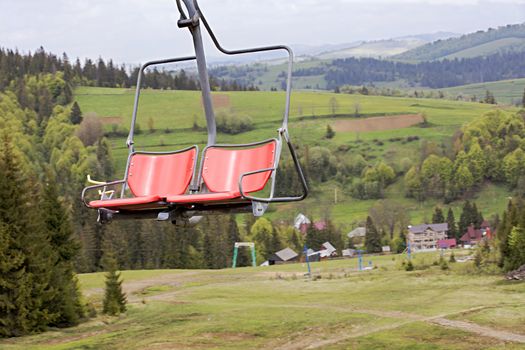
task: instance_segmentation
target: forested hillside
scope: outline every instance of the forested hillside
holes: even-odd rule
[[[111,147],[99,118],[92,115],[84,115],[73,98],[73,88],[78,84],[101,86],[128,86],[136,72],[128,76],[124,68],[112,69],[113,65],[100,59],[95,67],[90,60],[71,66],[65,54],[62,58],[39,49],[35,54],[23,55],[12,50],[0,50],[0,72],[2,108],[0,114],[4,139],[2,154],[13,148],[6,161],[14,157],[25,175],[16,177],[32,179],[30,183],[1,183],[7,187],[2,202],[8,211],[12,199],[18,191],[22,201],[26,190],[36,194],[30,208],[41,208],[40,197],[55,195],[56,211],[63,207],[59,222],[52,225],[66,225],[60,231],[60,243],[76,247],[67,256],[69,268],[81,272],[99,271],[103,268],[104,253],[115,255],[119,268],[125,269],[159,268],[222,268],[231,264],[233,242],[242,240],[241,235],[250,235],[258,241],[258,260],[263,261],[272,253],[288,244],[301,250],[302,240],[294,230],[274,225],[265,219],[253,228],[253,220],[241,227],[233,216],[220,216],[207,218],[196,228],[176,228],[170,224],[152,225],[148,222],[116,222],[106,226],[96,224],[96,212],[85,209],[80,200],[81,189],[86,185],[86,175],[90,174],[93,178],[112,180],[116,177]],[[145,85],[152,88],[179,89],[192,89],[197,87],[195,81],[183,73],[153,72],[147,76]],[[26,238],[45,243],[46,239],[26,230]],[[321,232],[315,232],[321,238],[335,232],[331,226]],[[235,83],[223,85],[216,85],[217,89],[243,88]],[[9,225],[18,215],[5,215],[5,223]],[[248,262],[243,252],[239,260],[240,266]],[[18,251],[21,244],[14,240],[12,249]],[[35,221],[39,216],[34,212],[28,212]],[[51,192],[44,191],[48,184],[53,186]],[[52,213],[54,206],[50,203],[48,212]],[[23,253],[31,256],[32,250]],[[31,202],[24,198],[23,203]]]
[[[488,55],[499,52],[522,51],[525,49],[525,24],[517,24],[515,25],[509,25],[496,28],[490,28],[486,31],[480,31],[455,38],[440,40],[421,46],[395,56],[396,59],[411,61],[428,61],[440,59],[453,54],[457,54],[462,51],[472,49],[471,57]],[[489,46],[492,42],[493,48],[486,47],[483,51],[476,53],[473,49],[482,45]],[[509,41],[504,39],[516,39]],[[505,44],[499,45],[500,41]]]

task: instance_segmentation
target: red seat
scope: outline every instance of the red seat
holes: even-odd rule
[[[217,193],[208,193],[185,195],[171,196],[167,197],[167,201],[171,203],[187,204],[190,203],[203,203],[213,201],[222,201],[234,199],[240,197],[240,192],[219,192]]]
[[[127,184],[135,197],[129,198],[122,198],[106,200],[99,200],[90,202],[90,206],[96,208],[127,209],[134,209],[153,206],[147,204],[162,206],[167,206],[161,202],[169,195],[180,195],[186,192],[194,172],[195,158],[197,154],[197,148],[195,147],[185,151],[169,154],[147,153],[133,153],[129,161],[129,166],[127,174]]]
[[[240,198],[239,181],[241,175],[245,173],[273,167],[275,158],[276,140],[255,147],[240,149],[235,149],[223,147],[208,147],[205,152],[202,168],[202,178],[206,186],[210,193],[195,194],[187,195],[169,195],[166,199],[168,203],[185,204],[197,203],[218,202],[227,201]],[[243,191],[246,193],[256,192],[263,189],[271,175],[271,171],[267,171],[260,173],[244,177],[243,182]]]
[[[100,200],[92,201],[89,203],[91,207],[96,208],[114,208],[131,207],[135,207],[139,206],[144,207],[144,205],[155,203],[161,201],[161,197],[155,195],[153,196],[147,196],[128,198],[123,198],[107,200]]]

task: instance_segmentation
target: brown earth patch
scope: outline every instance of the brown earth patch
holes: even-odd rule
[[[338,120],[332,125],[336,132],[361,132],[378,131],[398,129],[405,128],[422,123],[424,120],[423,116],[419,114],[408,114],[404,115],[397,115],[350,120]]]
[[[226,94],[212,94],[212,102],[214,107],[218,109],[223,108],[229,108],[231,105],[230,96]]]
[[[120,125],[122,122],[123,118],[121,117],[101,117],[99,118],[102,124],[106,125],[110,125],[115,124]]]

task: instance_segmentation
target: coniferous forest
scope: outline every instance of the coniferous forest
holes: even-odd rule
[[[294,74],[298,76],[307,76],[324,75],[329,90],[346,84],[355,85],[362,85],[377,82],[390,82],[400,80],[406,81],[410,85],[434,88],[443,88],[469,84],[525,77],[525,52],[503,52],[484,57],[480,57],[457,59],[445,59],[437,61],[431,61],[416,63],[411,63],[383,60],[371,58],[353,58],[337,59],[325,64],[310,68],[299,69]]]

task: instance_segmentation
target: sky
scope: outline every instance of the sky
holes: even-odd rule
[[[288,44],[315,45],[347,43],[364,40],[375,40],[410,35],[444,31],[458,33],[467,33],[491,27],[525,22],[525,0],[312,0],[199,0],[200,6],[223,46],[230,49],[272,44]],[[176,24],[179,16],[174,0],[0,0],[0,47],[16,49],[26,52],[42,46],[47,50],[59,54],[66,52],[70,58],[112,58],[115,62],[135,64],[149,60],[192,54],[191,38],[187,29],[179,29]],[[219,56],[207,43],[207,52],[211,57]]]

